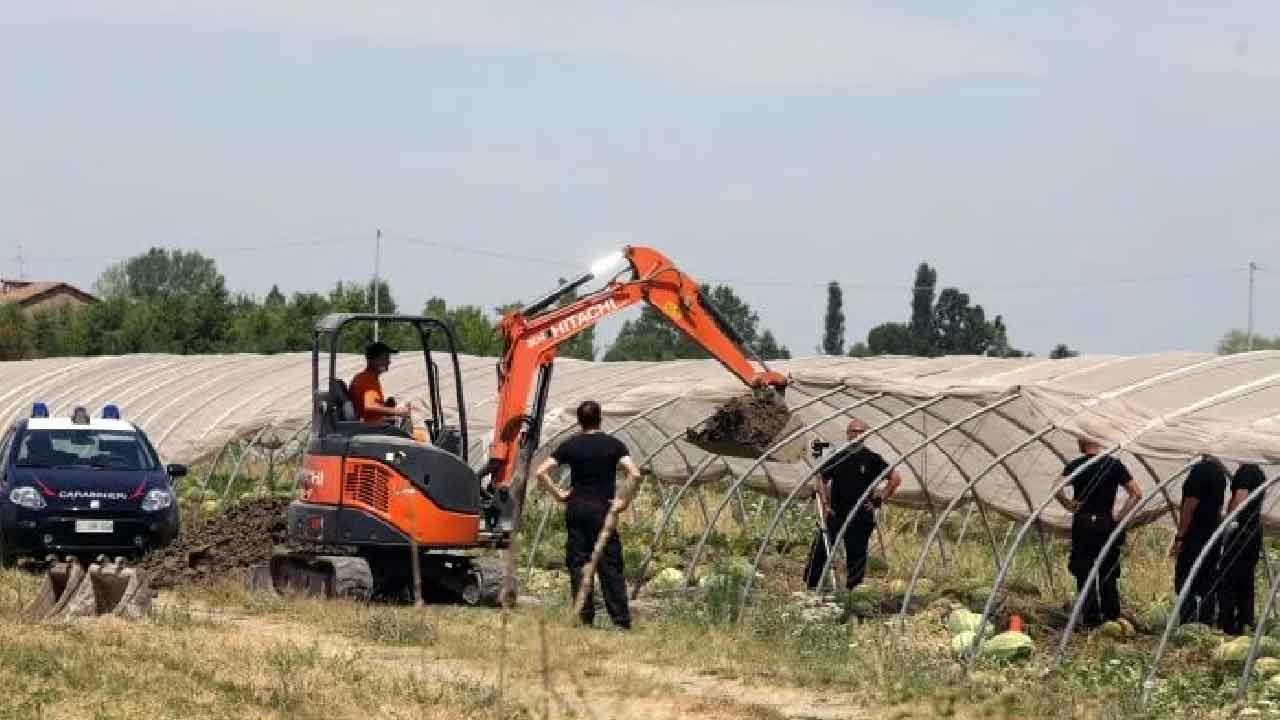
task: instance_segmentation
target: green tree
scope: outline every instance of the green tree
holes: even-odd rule
[[[849,351],[848,355],[851,357],[856,357],[858,358],[867,357],[873,354],[870,350],[869,346],[864,341],[856,341]]]
[[[88,319],[90,315],[89,309],[76,308],[71,306],[62,306],[58,308],[37,312],[32,318],[37,355],[41,357],[59,357],[84,356],[89,354],[90,344]]]
[[[930,354],[940,355],[985,354],[990,344],[991,329],[986,320],[982,306],[971,306],[969,296],[955,288],[946,288],[939,295],[934,308],[934,323],[935,339]]]
[[[502,355],[502,342],[497,329],[483,310],[477,306],[465,305],[450,309],[442,298],[434,297],[428,301],[422,314],[440,320],[450,327],[456,344],[456,351],[462,354],[496,357]],[[442,350],[446,348],[442,338],[432,338],[433,349]]]
[[[373,313],[375,292],[378,297],[378,312],[382,314],[397,314],[398,306],[386,281],[364,283],[350,283],[338,282],[328,295],[327,312],[340,313]],[[367,345],[374,341],[374,322],[360,322],[345,327],[339,340],[339,348],[341,352],[361,353]],[[378,339],[398,350],[419,349],[420,343],[411,327],[402,323],[380,323]]]
[[[997,316],[990,325],[990,343],[986,354],[993,357],[1010,358],[1030,357],[1032,354],[1014,348],[1009,344],[1007,328],[1004,323],[1002,316]]]
[[[152,247],[146,253],[123,261],[123,277],[126,295],[135,300],[163,300],[181,296],[221,297],[226,300],[225,279],[218,271],[214,260],[195,251],[170,250]],[[118,264],[104,272],[95,286],[108,294],[117,293],[121,272]]]
[[[1076,357],[1080,354],[1076,351],[1072,350],[1066,343],[1060,343],[1053,348],[1049,355],[1050,359],[1064,359]]]
[[[0,303],[0,361],[29,359],[35,355],[36,345],[33,324],[16,303]]]
[[[314,342],[314,329],[319,320],[330,311],[328,300],[317,292],[295,292],[284,309],[284,320],[285,346],[292,351],[311,349]]]
[[[1249,337],[1246,331],[1238,329],[1233,329],[1224,334],[1217,346],[1217,352],[1224,355],[1244,352],[1248,351],[1249,345],[1248,341]],[[1275,350],[1280,349],[1280,336],[1270,338],[1254,333],[1253,338],[1252,350]]]
[[[827,305],[824,320],[824,332],[822,344],[822,351],[828,355],[844,355],[845,327],[845,317],[842,307],[843,303],[842,292],[839,283],[833,280],[828,284],[827,293]]]
[[[945,288],[935,296],[937,270],[922,262],[917,268],[912,289],[911,316],[907,323],[889,322],[876,326],[868,333],[865,352],[872,355],[886,354],[936,356],[949,354],[986,355],[1001,357],[1026,357],[1026,353],[1012,347],[1008,338],[1008,330],[1001,315],[988,322],[983,306],[972,304],[969,295],[953,287]]]
[[[639,318],[625,322],[614,342],[604,356],[604,361],[693,359],[710,357],[700,345],[686,337],[660,313],[646,305],[642,310]],[[760,328],[759,316],[727,284],[710,287],[707,297],[725,319],[738,333],[747,349],[765,360],[784,359],[791,357],[789,350],[778,342],[772,332]]]
[[[917,349],[913,354],[932,355],[935,343],[935,291],[938,271],[923,261],[917,268],[912,289],[911,314],[909,329]]]
[[[229,294],[213,260],[197,252],[154,248],[143,254],[116,264],[104,271],[95,286],[107,302],[129,301],[119,322],[103,328],[112,335],[102,338],[103,345],[127,352],[166,352],[188,354],[213,352],[223,348],[229,319]]]
[[[872,356],[885,355],[916,355],[919,345],[908,324],[891,322],[881,324],[871,329],[868,333],[866,345],[866,351]]]
[[[283,308],[287,305],[287,301],[284,295],[280,291],[278,285],[273,284],[271,289],[265,299],[263,305],[269,308]]]
[[[129,297],[129,285],[125,262],[121,262],[113,265],[103,272],[95,282],[93,286],[95,295],[101,300]]]
[[[283,297],[273,288],[278,298],[269,295],[266,302],[259,304],[247,296],[240,296],[232,303],[230,320],[226,343],[228,350],[232,352],[273,354],[301,348],[290,347],[287,325],[288,319]]]

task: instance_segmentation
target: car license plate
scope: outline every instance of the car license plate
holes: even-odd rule
[[[112,533],[114,529],[112,520],[77,520],[75,523],[75,529],[76,533]]]

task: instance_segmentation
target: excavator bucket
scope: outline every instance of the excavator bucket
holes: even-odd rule
[[[45,584],[38,596],[27,608],[27,614],[34,619],[66,618],[110,614],[131,618],[142,617],[149,610],[152,594],[147,573],[140,568],[128,567],[124,559],[118,557],[111,561],[102,556],[85,568],[75,558],[69,557],[62,561],[52,562],[46,573]]]
[[[697,427],[686,429],[686,441],[707,452],[730,457],[757,459],[763,456],[768,460],[779,462],[797,462],[804,457],[806,450],[802,433],[797,432],[803,426],[800,418],[792,414],[783,401],[774,391],[766,390],[745,398],[733,398]]]
[[[45,575],[45,582],[33,602],[28,605],[25,612],[31,619],[42,619],[59,615],[65,608],[68,602],[84,579],[85,573],[84,568],[73,558],[68,557],[65,561],[55,561],[50,563]]]

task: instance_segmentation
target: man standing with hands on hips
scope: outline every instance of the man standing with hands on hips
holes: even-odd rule
[[[1061,488],[1055,496],[1056,500],[1072,514],[1071,541],[1068,569],[1076,580],[1078,591],[1083,592],[1090,573],[1108,539],[1118,524],[1118,520],[1126,516],[1140,500],[1141,490],[1121,460],[1113,455],[1103,458],[1097,458],[1103,447],[1091,438],[1079,438],[1077,442],[1081,455],[1067,464],[1062,472],[1063,477],[1071,478],[1072,497],[1068,498]],[[1100,565],[1096,583],[1092,585],[1083,605],[1082,625],[1090,627],[1119,618],[1121,610],[1118,582],[1120,571],[1120,550],[1125,538],[1122,533]],[[1114,507],[1118,492],[1123,487],[1128,497],[1117,515]]]
[[[613,436],[601,432],[602,411],[598,402],[587,400],[577,408],[577,417],[581,432],[566,440],[537,469],[537,480],[558,501],[565,505],[566,541],[566,562],[574,598],[578,597],[584,571],[590,560],[596,542],[612,509],[617,514],[626,509],[626,500],[616,498],[616,474],[620,465],[628,475],[628,486],[634,486],[640,478],[640,473],[624,444]],[[622,544],[616,531],[611,529],[596,571],[606,607],[615,626],[630,630],[631,622],[625,584]],[[558,488],[549,475],[559,464],[570,467],[570,490]],[[595,611],[592,593],[588,593],[579,616],[581,623],[589,626],[593,623]]]

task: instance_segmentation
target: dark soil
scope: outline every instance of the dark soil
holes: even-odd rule
[[[286,515],[289,499],[273,498],[238,504],[202,523],[185,521],[179,536],[171,545],[143,558],[142,566],[151,572],[151,585],[155,588],[169,588],[186,585],[207,583],[242,571],[250,565],[269,562],[274,546],[284,544],[286,540]]]
[[[790,417],[790,412],[783,402],[770,398],[753,397],[735,398],[724,405],[697,430],[689,429],[688,438],[693,444],[706,445],[733,444],[756,453],[761,453],[771,446],[785,427]]]

